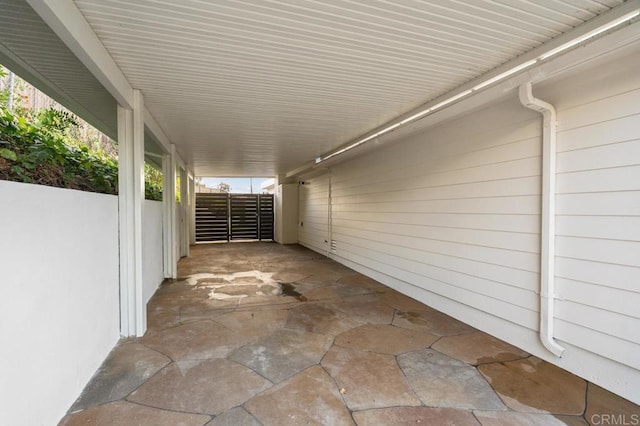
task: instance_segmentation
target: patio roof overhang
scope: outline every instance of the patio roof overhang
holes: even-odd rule
[[[143,91],[145,106],[145,151],[161,153],[174,143],[178,154],[196,175],[238,176],[288,174],[312,166],[315,160],[420,109],[423,104],[435,103],[522,62],[534,53],[549,50],[570,39],[640,8],[640,0],[622,0],[520,3],[444,4],[440,2],[362,3],[344,1],[240,2],[77,0],[0,0],[3,12],[0,22],[0,61],[113,137],[117,135],[116,104],[131,107],[133,88]],[[368,146],[391,142],[444,119],[514,93],[518,77],[483,90],[470,99],[380,137]],[[598,40],[521,76],[520,80],[542,78],[623,42],[638,35],[636,29],[617,39]],[[637,28],[637,18],[629,25]]]

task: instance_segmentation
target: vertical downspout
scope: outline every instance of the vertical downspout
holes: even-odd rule
[[[540,294],[540,339],[545,348],[556,356],[561,357],[565,349],[554,341],[553,335],[554,311],[555,246],[555,198],[556,164],[556,112],[554,107],[550,104],[533,97],[531,81],[521,85],[519,89],[519,98],[522,105],[542,114],[543,118],[542,161],[542,196],[541,219],[541,256],[540,273],[541,277]]]

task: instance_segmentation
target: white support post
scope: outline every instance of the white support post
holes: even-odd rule
[[[172,181],[170,171],[171,162],[170,153],[163,156],[162,162],[163,184],[163,254],[164,276],[166,278],[172,278],[171,267],[171,244],[172,228],[171,230],[172,219],[170,203],[171,197],[171,183]]]
[[[195,239],[195,202],[196,204],[195,196],[196,198],[195,191],[195,175],[191,174],[189,181],[189,202],[190,200],[189,209],[189,245],[195,244],[196,240]]]
[[[176,146],[171,143],[171,175],[173,178],[173,186],[171,187],[172,195],[171,199],[172,225],[171,231],[172,235],[171,256],[172,263],[171,265],[173,273],[172,274],[172,278],[178,278],[178,260],[180,260],[180,213],[177,198],[177,191],[178,165],[178,154],[176,151]]]
[[[173,178],[172,194],[173,194],[171,201],[172,219],[172,245],[171,249],[172,263],[172,278],[177,278],[177,264],[180,258],[179,253],[179,236],[180,228],[179,223],[180,219],[179,214],[179,206],[176,199],[178,167],[177,155],[174,143],[171,146],[171,174]]]
[[[181,218],[180,227],[180,257],[184,257],[189,255],[189,216],[190,218],[189,209],[189,193],[188,189],[189,185],[188,178],[188,173],[186,169],[181,167],[180,170],[180,197],[181,201],[180,208],[180,220]]]
[[[144,106],[142,93],[138,90],[134,90],[134,110],[118,107],[118,143],[119,165],[119,206],[120,268],[120,287],[121,335],[126,337],[131,336],[142,336],[146,330],[146,306],[143,299],[142,292],[142,221],[144,198]]]
[[[176,201],[175,190],[176,184],[175,175],[176,165],[175,158],[175,147],[172,143],[169,155],[165,155],[163,161],[163,207],[164,211],[163,218],[164,268],[165,278],[177,278],[177,259],[175,253],[175,223]]]

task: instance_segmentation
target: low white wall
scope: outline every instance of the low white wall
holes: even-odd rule
[[[162,227],[163,219],[163,202],[145,200],[143,212],[143,291],[144,303],[148,302],[164,279],[163,260],[163,236]]]
[[[0,299],[0,339],[3,348],[0,366],[0,425],[52,425],[58,422],[77,397],[119,338],[118,201],[116,196],[91,193],[10,182],[0,181],[0,259],[2,275],[2,295]]]

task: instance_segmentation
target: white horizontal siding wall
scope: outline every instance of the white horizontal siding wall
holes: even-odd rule
[[[299,184],[299,228],[298,239],[300,244],[319,253],[326,254],[329,247],[328,241],[329,239],[329,189],[330,175],[327,173],[323,175],[309,179],[303,180],[304,184]]]
[[[558,302],[555,309],[557,333],[559,339],[632,368],[636,374],[640,367],[640,100],[640,75],[626,71],[624,67],[618,67],[614,75],[607,75],[608,85],[598,81],[598,72],[583,77],[581,86],[593,88],[565,101],[559,100],[557,164],[556,273]],[[635,400],[640,399],[640,382],[635,382]],[[605,380],[601,372],[593,371],[594,379]],[[558,85],[576,86],[576,82],[562,81]]]
[[[363,158],[337,166],[332,172],[332,235],[336,243],[336,258],[372,269],[376,272],[423,290],[422,300],[445,311],[445,307],[438,299],[461,303],[466,307],[492,313],[501,320],[532,330],[537,328],[540,188],[540,123],[536,115],[521,107],[515,100],[469,116]]]
[[[329,235],[337,243],[332,258],[466,322],[544,358],[639,403],[640,399],[640,286],[640,155],[640,79],[623,67],[611,85],[591,84],[588,76],[573,76],[542,88],[534,88],[535,95],[548,95],[558,104],[559,136],[558,144],[557,247],[558,302],[556,308],[557,337],[568,349],[562,360],[552,356],[538,343],[541,155],[541,116],[521,106],[516,98],[477,111],[367,155],[339,164],[332,169],[330,191],[327,178],[308,188],[301,187],[300,221],[313,221],[318,236]],[[328,194],[331,194],[331,220],[323,220]]]

